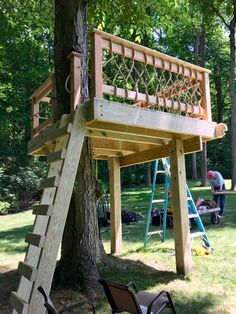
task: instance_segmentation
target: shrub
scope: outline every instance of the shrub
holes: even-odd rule
[[[2,215],[3,214],[7,214],[10,207],[10,204],[9,203],[4,201],[0,201],[0,214]]]

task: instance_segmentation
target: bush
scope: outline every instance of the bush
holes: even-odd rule
[[[9,203],[4,201],[0,201],[0,215],[5,214],[7,214],[10,207],[10,204]]]

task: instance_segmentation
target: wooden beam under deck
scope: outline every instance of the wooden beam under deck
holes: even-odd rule
[[[180,139],[184,141],[185,149],[185,153],[195,152],[201,150],[201,141],[207,141],[222,137],[227,129],[225,125],[173,114],[157,111],[144,109],[122,104],[94,98],[94,101],[87,104],[87,117],[86,136],[91,138],[94,159],[107,159],[110,157],[122,157],[121,164],[122,167],[137,163],[144,162],[167,156],[167,150],[166,146],[174,139]],[[29,142],[29,153],[33,155],[46,155],[51,152],[55,144],[49,140],[42,148],[40,144],[45,142],[45,138],[51,139],[55,125],[54,125],[40,133],[38,139],[35,138]],[[68,125],[72,120],[72,115],[68,115]],[[43,141],[39,140],[42,136]]]

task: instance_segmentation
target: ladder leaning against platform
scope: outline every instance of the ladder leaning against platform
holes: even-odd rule
[[[159,234],[163,243],[165,241],[166,233],[167,216],[167,212],[169,197],[169,193],[171,188],[170,179],[170,164],[168,158],[163,158],[161,159],[164,170],[158,170],[159,160],[155,161],[153,180],[152,184],[152,188],[149,205],[147,216],[146,226],[144,240],[144,246],[146,246],[148,241],[153,234]],[[207,234],[194,202],[190,190],[186,184],[187,199],[188,205],[188,215],[189,219],[193,219],[199,231],[197,232],[190,233],[190,238],[192,239],[198,237],[202,238],[206,247],[211,247]],[[151,216],[154,204],[163,202],[162,217],[160,220],[161,229],[153,231],[150,231]],[[165,173],[165,178],[164,199],[154,199],[156,190],[156,182],[158,173]]]
[[[56,264],[57,256],[62,237],[74,184],[75,179],[85,135],[86,124],[82,107],[79,106],[72,116],[65,116],[59,121],[31,140],[29,145],[35,149],[41,147],[46,143],[55,143],[54,151],[47,156],[47,160],[49,167],[47,178],[41,181],[40,188],[43,189],[43,194],[39,205],[34,206],[33,212],[36,216],[32,233],[28,233],[25,240],[28,244],[28,248],[25,261],[19,263],[18,270],[22,276],[20,282],[17,292],[12,292],[10,300],[13,309],[13,313],[31,313],[38,314],[42,313],[43,300],[37,290],[37,286],[43,286],[47,294],[50,292],[51,285]],[[72,123],[68,123],[68,118],[73,118]]]

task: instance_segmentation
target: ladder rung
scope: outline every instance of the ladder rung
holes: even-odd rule
[[[190,214],[189,213],[188,218],[192,219],[190,218],[196,218],[200,216],[197,214]]]
[[[62,150],[54,152],[48,155],[46,159],[47,163],[50,163],[55,162],[60,160],[65,159],[66,153],[66,149],[62,149]]]
[[[195,233],[191,233],[190,236],[191,239],[196,237],[200,237],[206,234],[205,232],[197,232]]]
[[[31,233],[27,233],[26,235],[25,242],[29,244],[33,245],[37,247],[42,248],[44,244],[45,240],[45,236],[37,234]]]
[[[148,232],[148,236],[151,235],[155,234],[159,234],[163,232],[163,230],[156,230],[158,231],[154,231]]]
[[[53,207],[53,205],[34,205],[33,210],[33,214],[36,215],[51,216]]]
[[[16,310],[18,314],[27,314],[28,312],[28,304],[24,302],[24,300],[20,297],[19,296],[14,290],[12,293],[11,291],[10,302],[10,303],[15,310]]]
[[[189,201],[192,200],[192,197],[187,197],[188,202]]]
[[[164,203],[164,199],[162,200],[163,199],[159,199],[157,200],[153,200],[152,203]]]
[[[30,281],[32,282],[35,281],[36,276],[37,272],[37,269],[36,269],[24,262],[19,262],[18,269],[18,270],[20,273],[22,275]]]
[[[39,189],[50,188],[57,187],[59,185],[60,177],[58,176],[54,176],[56,177],[51,177],[43,179],[40,183],[39,188]]]
[[[163,174],[167,173],[163,170],[158,170],[157,173],[165,173]]]

